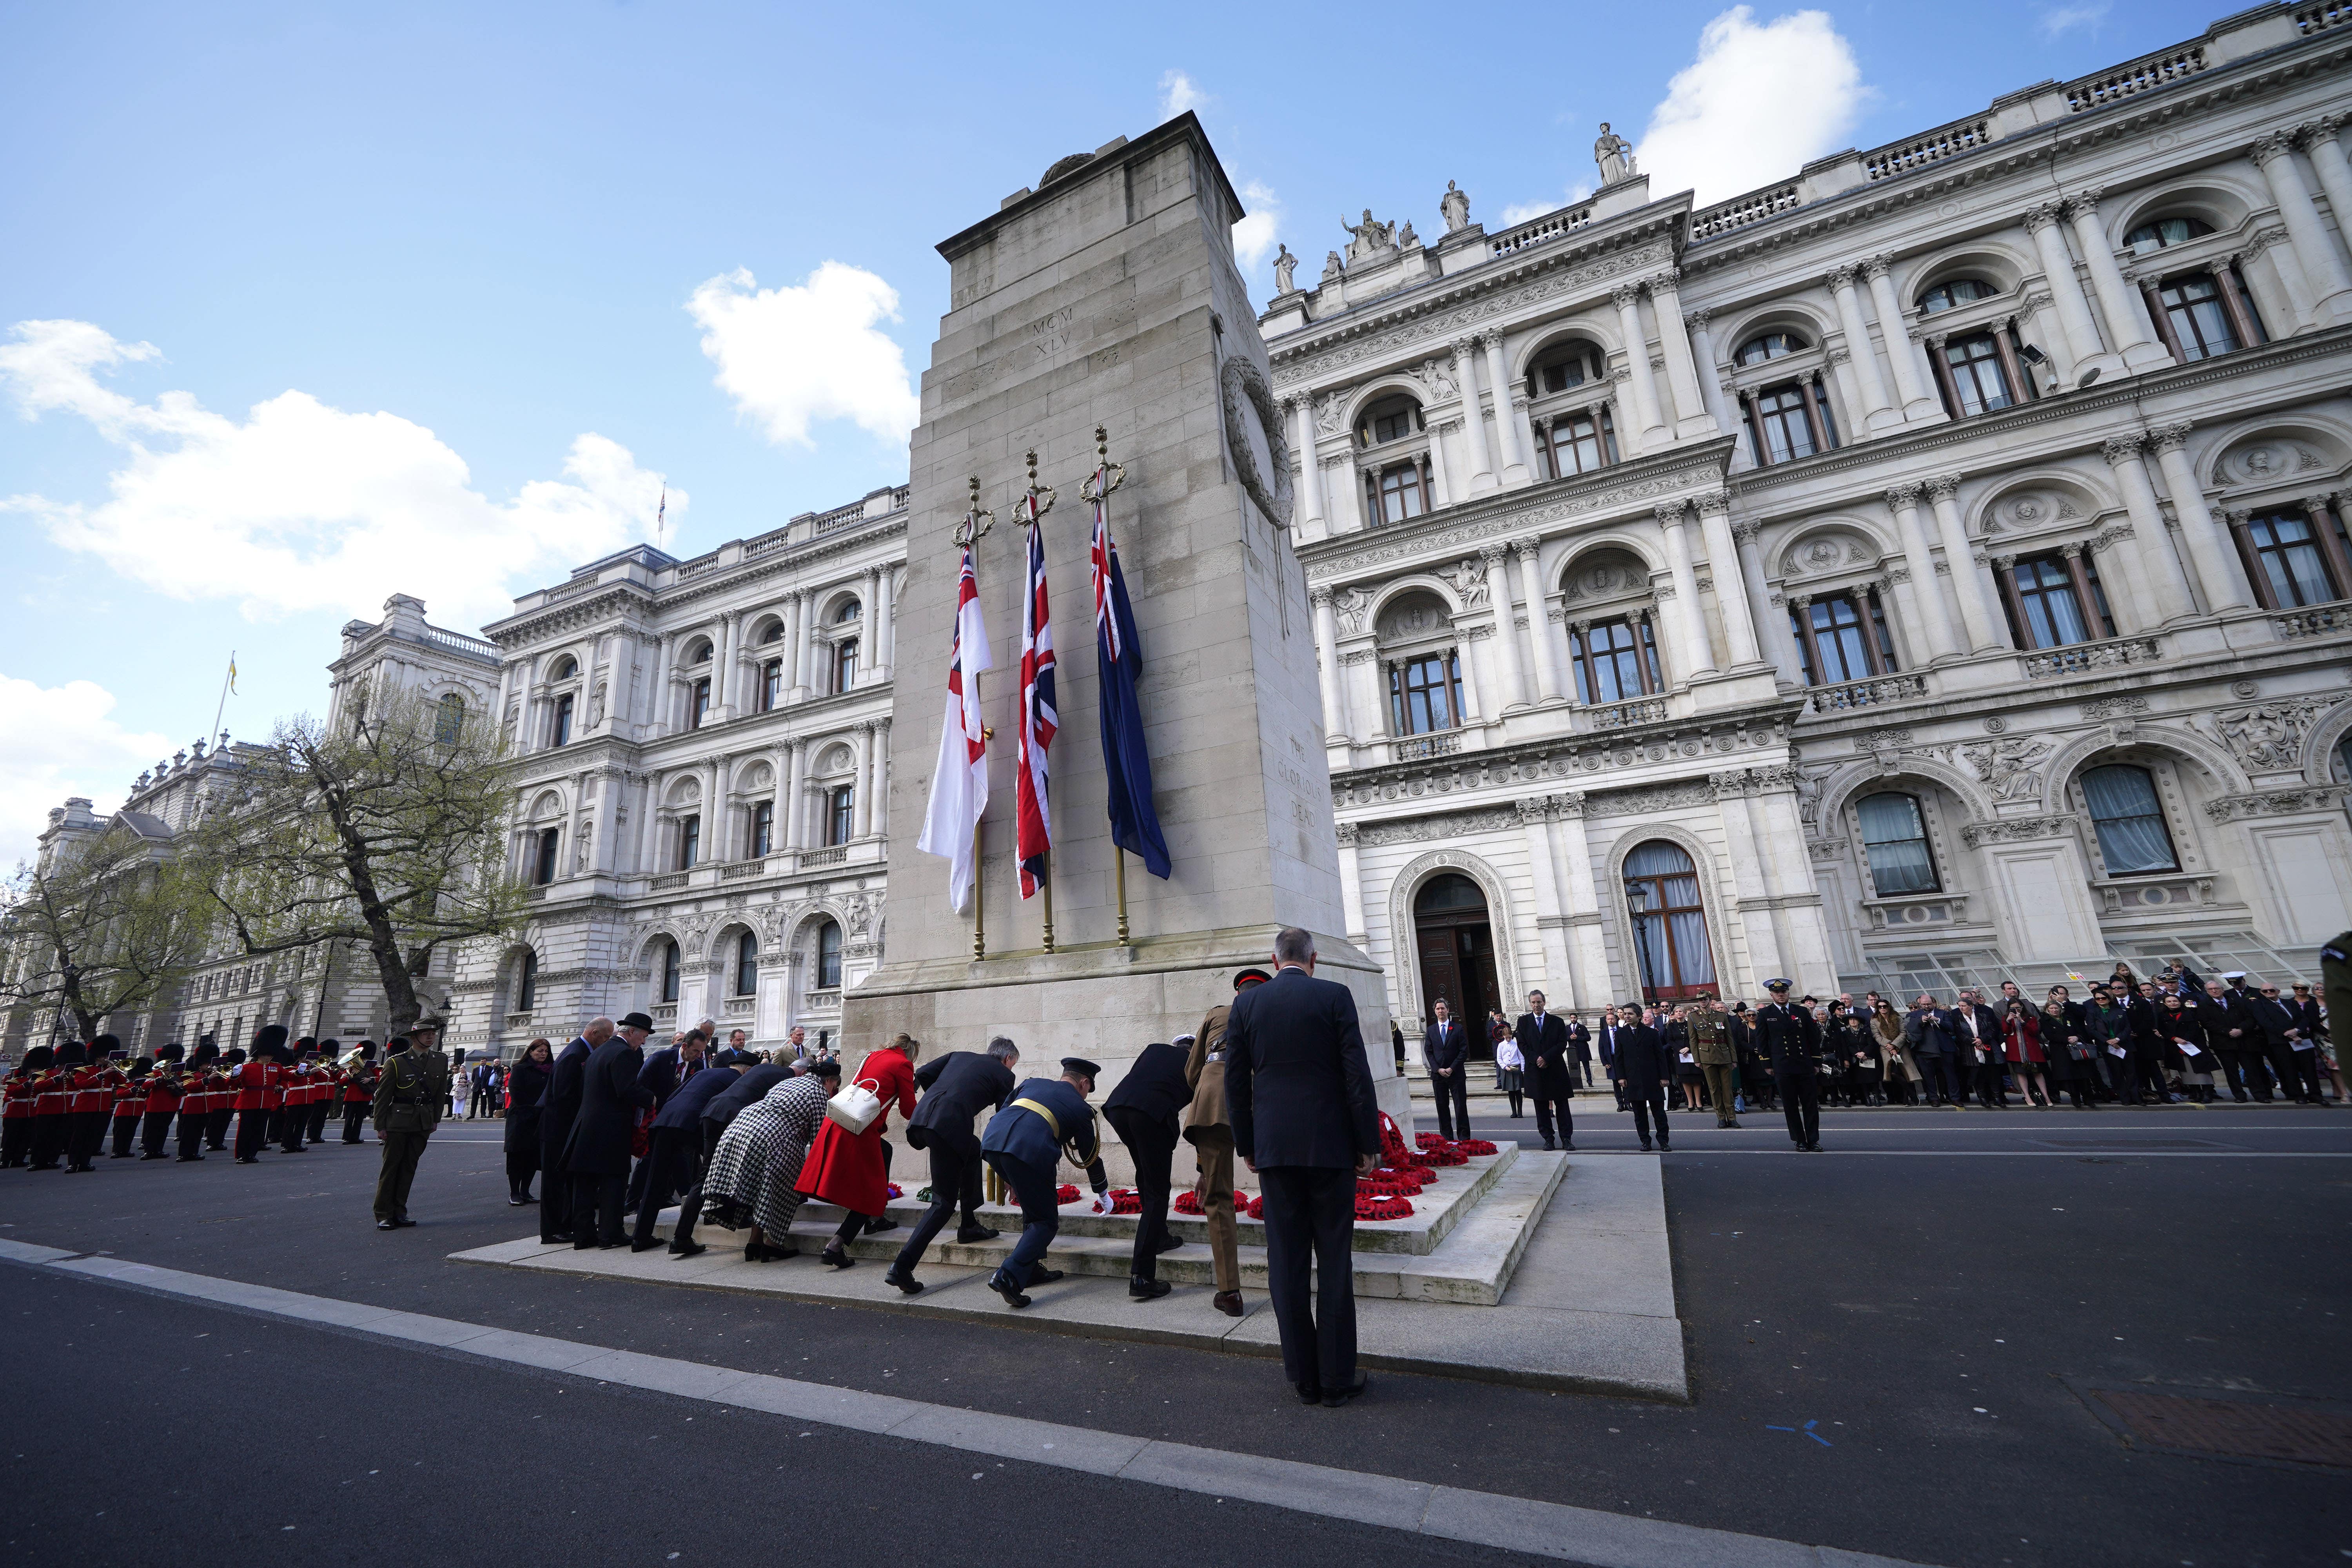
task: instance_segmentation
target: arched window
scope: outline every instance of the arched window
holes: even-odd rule
[[[2087,771],[2080,778],[2084,800],[2094,825],[2103,861],[2111,877],[2178,871],[2178,859],[2153,778],[2145,767],[2113,763]]]
[[[861,604],[857,599],[852,598],[844,601],[837,608],[833,617],[833,624],[837,625],[856,624],[860,620],[862,613]]]
[[[709,662],[713,654],[713,646],[708,639],[698,639],[688,647],[683,662],[687,667]]]
[[[781,641],[783,635],[783,628],[781,622],[772,622],[765,626],[758,640],[758,646],[769,646]]]
[[[535,1008],[538,960],[535,952],[528,947],[522,951],[519,963],[515,1011],[529,1013]]]
[[[756,802],[751,808],[750,856],[754,858],[762,858],[771,853],[772,846],[774,814],[774,804],[772,799]]]
[[[841,982],[842,931],[837,922],[828,921],[818,931],[814,983],[818,989],[837,989]]]
[[[1803,339],[1790,332],[1776,331],[1762,333],[1749,339],[1740,346],[1735,357],[1738,363],[1743,366],[1751,365],[1802,351],[1810,346]]]
[[[1627,858],[1624,868],[1625,895],[1633,921],[1645,994],[1661,998],[1680,998],[1713,984],[1715,976],[1696,870],[1688,854],[1668,841],[1650,841],[1638,846]]]
[[[1412,397],[1398,395],[1375,402],[1360,417],[1356,432],[1360,447],[1369,447],[1404,438],[1420,431],[1423,426],[1419,405]]]
[[[739,934],[736,946],[734,994],[738,996],[756,996],[758,983],[758,939],[753,931],[747,930]]]
[[[2139,254],[2168,247],[2182,244],[2212,232],[2210,226],[2197,218],[2187,216],[2169,216],[2151,220],[2137,226],[2126,236],[2125,243]]]
[[[539,831],[533,869],[533,880],[537,885],[545,886],[554,881],[557,868],[561,830],[553,826]]]
[[[1461,721],[1462,709],[1458,660],[1456,651],[1451,649],[1389,662],[1392,732],[1400,736],[1423,734],[1456,728]]]
[[[436,742],[442,745],[455,745],[462,735],[466,707],[463,698],[456,693],[448,693],[440,700],[436,719]]]
[[[1939,884],[1918,801],[1908,794],[1886,792],[1865,796],[1855,805],[1863,840],[1876,894],[1883,898],[1939,890]]]
[[[1570,634],[1570,649],[1579,701],[1590,705],[1618,702],[1664,689],[1648,616],[1636,618],[1625,617],[1592,623]]]
[[[568,656],[558,659],[551,671],[550,679],[552,682],[571,679],[578,674],[578,667],[575,660]]]
[[[2000,290],[1985,280],[1971,276],[1948,280],[1928,289],[1920,297],[1918,308],[1922,314],[1937,313],[1970,302],[1997,296]]]
[[[1601,368],[1595,353],[1587,345],[1576,342],[1549,349],[1531,365],[1527,377],[1527,390],[1530,398],[1538,398],[1566,391],[1601,378]]]
[[[679,998],[681,966],[681,956],[679,945],[674,939],[665,942],[662,953],[662,965],[659,1001],[675,1004]]]

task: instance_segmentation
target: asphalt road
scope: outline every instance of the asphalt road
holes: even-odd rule
[[[375,1152],[332,1146],[250,1167],[100,1161],[98,1181],[0,1172],[0,1236],[591,1342],[1088,1426],[1950,1564],[2340,1563],[2352,1533],[2341,1476],[2133,1451],[2092,1414],[2075,1385],[2185,1385],[2352,1398],[2352,1366],[2336,1314],[2352,1311],[2352,1112],[2220,1109],[2203,1111],[1830,1112],[1822,1155],[1797,1155],[1773,1116],[1717,1134],[1709,1116],[1678,1117],[1665,1189],[1696,1404],[1685,1408],[1392,1375],[1344,1412],[1296,1406],[1267,1363],[1166,1347],[1102,1343],[720,1294],[554,1278],[449,1263],[446,1253],[523,1234],[534,1217],[507,1206],[495,1126],[447,1125],[426,1156],[414,1204],[423,1226],[385,1236],[367,1221]],[[327,1529],[339,1553],[358,1553],[405,1510],[417,1519],[415,1547],[486,1557],[509,1517],[496,1477],[531,1478],[522,1510],[549,1555],[589,1542],[605,1557],[743,1547],[743,1530],[814,1530],[849,1562],[900,1561],[908,1545],[971,1543],[992,1519],[1020,1530],[1025,1506],[1066,1513],[1072,1549],[1115,1561],[1163,1560],[1197,1507],[1151,1488],[1015,1468],[938,1507],[956,1519],[946,1537],[923,1535],[924,1489],[983,1468],[951,1454],[831,1430],[723,1440],[748,1506],[715,1534],[622,1481],[664,1473],[648,1432],[775,1425],[622,1393],[553,1394],[543,1378],[0,1266],[15,1431],[6,1494],[39,1501],[12,1516],[67,1530],[87,1561],[130,1555],[143,1529],[173,1535],[173,1561],[249,1560],[252,1531]],[[177,1455],[228,1476],[247,1458],[321,1465],[365,1503],[338,1524],[271,1518],[269,1491],[218,1539],[187,1535],[169,1491],[91,1485],[110,1462]],[[1309,1562],[1398,1547],[1381,1533],[1256,1509],[1235,1550]],[[1586,1098],[1579,1149],[1633,1148],[1632,1120]],[[415,1491],[365,1475],[387,1452],[410,1459]],[[205,1332],[218,1359],[152,1352]],[[880,1477],[888,1521],[854,1519]],[[494,1500],[457,1505],[462,1464]],[[1532,1122],[1480,1121],[1481,1131],[1533,1137]],[[96,1505],[129,1510],[131,1524],[98,1522]],[[777,1452],[803,1442],[826,1449],[821,1461]],[[1414,1538],[1415,1560],[1453,1551]],[[68,1499],[97,1500],[79,1525]]]

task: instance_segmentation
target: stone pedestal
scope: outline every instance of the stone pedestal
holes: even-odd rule
[[[974,959],[972,918],[948,904],[948,861],[919,851],[914,830],[891,835],[885,965],[845,995],[844,1039],[853,1059],[903,1029],[931,1051],[979,1048],[1000,1031],[1021,1046],[1024,1076],[1075,1053],[1102,1063],[1106,1092],[1143,1045],[1194,1030],[1244,963],[1265,963],[1275,931],[1294,924],[1316,932],[1322,975],[1352,987],[1384,1108],[1410,1127],[1402,1079],[1394,1074],[1381,974],[1346,936],[1310,609],[1289,538],[1289,443],[1266,386],[1266,355],[1230,246],[1242,208],[1195,119],[1186,114],[1132,142],[1055,163],[1047,180],[939,247],[952,267],[951,300],[922,384],[923,419],[911,438],[909,552],[895,710],[892,823],[923,820],[942,717],[958,552],[952,540],[973,474],[999,521],[974,557],[997,668],[982,679],[992,770],[981,877],[988,955]],[[1128,477],[1110,510],[1146,661],[1140,697],[1173,877],[1161,882],[1126,862],[1131,944],[1118,945],[1087,566],[1092,520],[1078,488],[1094,465],[1097,425]],[[1013,717],[1024,541],[1013,515],[1030,447],[1061,502],[1043,524],[1057,640],[1059,734],[1052,748],[1055,951],[1042,950],[1042,900],[1019,900],[1014,852]]]

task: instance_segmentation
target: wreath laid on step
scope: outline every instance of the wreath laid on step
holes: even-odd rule
[[[1064,1183],[1056,1187],[1056,1205],[1066,1205],[1076,1201],[1079,1194],[1079,1189],[1076,1184]]]
[[[1354,1204],[1354,1217],[1359,1220],[1390,1220],[1409,1217],[1413,1214],[1412,1205],[1402,1197],[1379,1195],[1363,1190],[1363,1185],[1360,1182]]]

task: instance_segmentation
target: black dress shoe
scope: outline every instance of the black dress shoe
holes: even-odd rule
[[[885,1281],[909,1296],[919,1293],[925,1289],[924,1283],[917,1279],[909,1273],[904,1273],[894,1264],[884,1275]]]
[[[1294,1385],[1296,1393],[1301,1403],[1307,1405],[1316,1405],[1321,1404],[1323,1399],[1322,1392],[1318,1384],[1302,1382]]]
[[[1185,1241],[1171,1235],[1163,1239],[1155,1250],[1155,1254],[1164,1254],[1177,1249],[1185,1245]]]
[[[1157,1300],[1172,1292],[1172,1285],[1166,1281],[1156,1279],[1130,1279],[1129,1294],[1131,1300]]]
[[[1239,1290],[1217,1292],[1213,1298],[1213,1305],[1220,1311],[1235,1318],[1243,1316],[1245,1310]]]
[[[1545,1152],[1557,1152],[1557,1144],[1552,1139],[1546,1139],[1543,1145]]]
[[[1641,1152],[1654,1152],[1653,1142],[1644,1139],[1640,1145]]]
[[[857,1260],[850,1256],[837,1245],[827,1245],[821,1253],[820,1261],[829,1267],[838,1269],[845,1269],[855,1265]]]
[[[507,1200],[510,1206],[522,1206],[529,1201],[521,1197],[510,1194],[509,1198]]]
[[[1000,1271],[990,1276],[987,1281],[988,1287],[998,1294],[1009,1306],[1016,1310],[1025,1308],[1031,1304],[1031,1299]]]
[[[382,1231],[390,1231],[397,1228],[396,1222],[388,1219],[376,1221],[376,1228]]]
[[[629,1249],[634,1253],[639,1253],[650,1250],[664,1245],[660,1240],[649,1237],[643,1239],[632,1239]]]
[[[954,1237],[958,1243],[970,1245],[998,1238],[1001,1234],[1000,1230],[983,1226],[961,1226]]]
[[[1328,1390],[1322,1395],[1321,1404],[1328,1408],[1338,1408],[1351,1399],[1363,1394],[1369,1384],[1369,1373],[1358,1373],[1350,1385],[1343,1388]]]
[[[1033,1286],[1054,1283],[1063,1279],[1066,1276],[1063,1270],[1040,1266],[1033,1267],[1029,1284]]]
[[[397,1227],[414,1227],[419,1223],[412,1218],[404,1215],[397,1218],[394,1223]]]
[[[868,1220],[864,1228],[864,1234],[869,1235],[882,1234],[900,1228],[900,1222],[885,1216]]]
[[[674,1240],[668,1244],[668,1251],[672,1257],[688,1258],[699,1255],[708,1250],[707,1247],[690,1238],[681,1240]]]

